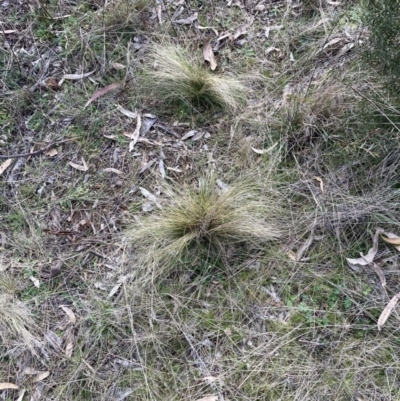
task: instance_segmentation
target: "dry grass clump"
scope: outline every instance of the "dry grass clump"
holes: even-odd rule
[[[149,91],[158,99],[166,103],[175,102],[183,102],[195,107],[204,107],[208,108],[217,107],[223,108],[227,110],[235,110],[245,99],[245,87],[238,79],[214,73],[206,69],[202,61],[195,55],[191,54],[178,45],[168,44],[157,44],[152,46],[149,56],[149,61],[144,75],[142,78],[143,86]]]
[[[100,22],[108,29],[120,29],[125,28],[130,26],[134,27],[134,25],[137,21],[139,14],[146,8],[149,3],[149,0],[117,0],[112,2],[111,2],[104,8],[100,11],[102,12],[98,14],[99,23]]]
[[[2,344],[10,346],[12,344],[18,344],[31,348],[35,345],[36,339],[33,330],[35,329],[36,325],[28,308],[23,302],[17,301],[9,294],[0,294],[0,337]]]
[[[172,192],[167,206],[159,213],[155,213],[137,223],[130,233],[130,239],[138,252],[145,254],[145,260],[164,267],[180,261],[187,256],[196,257],[204,254],[214,256],[227,255],[228,251],[239,244],[243,244],[260,246],[266,242],[280,236],[280,229],[276,223],[278,205],[276,199],[265,201],[255,199],[255,188],[250,184],[241,182],[224,190],[219,190],[213,177],[199,179],[197,188],[185,187],[180,190]],[[266,221],[270,218],[276,220]]]

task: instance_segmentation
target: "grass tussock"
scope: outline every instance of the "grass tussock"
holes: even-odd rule
[[[188,187],[172,192],[168,204],[160,213],[156,213],[138,222],[131,232],[130,237],[135,247],[145,254],[145,258],[163,266],[167,266],[181,260],[187,256],[200,256],[205,254],[213,256],[225,255],[237,244],[261,245],[280,236],[281,232],[276,222],[278,206],[275,199],[263,200],[256,197],[255,189],[251,184],[239,183],[229,188],[219,189],[213,177],[199,179],[196,188]]]
[[[9,294],[4,293],[0,295],[0,337],[2,344],[6,344],[9,346],[13,344],[21,345],[29,348],[33,348],[37,340],[33,332],[35,329],[36,325],[29,307],[22,302],[16,300]]]
[[[241,81],[235,78],[212,72],[205,68],[203,62],[195,55],[190,54],[188,51],[179,46],[171,44],[154,44],[150,50],[149,59],[145,73],[142,79],[144,87],[154,95],[159,100],[166,103],[171,103],[182,102],[190,105],[194,107],[200,107],[211,108],[216,107],[232,111],[238,108],[245,100],[245,87]]]

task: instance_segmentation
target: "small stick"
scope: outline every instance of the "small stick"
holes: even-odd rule
[[[29,153],[18,154],[10,155],[0,155],[0,159],[7,159],[14,158],[27,157],[37,155],[47,151],[48,150],[52,147],[56,145],[59,145],[70,141],[76,139],[76,137],[72,138],[54,142],[50,144],[46,147],[42,149]]]

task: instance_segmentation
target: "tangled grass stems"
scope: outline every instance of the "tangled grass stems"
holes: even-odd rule
[[[151,47],[145,71],[142,77],[142,83],[145,90],[151,93],[158,99],[165,103],[180,102],[191,105],[192,107],[221,108],[227,111],[233,111],[239,107],[245,100],[245,87],[241,81],[235,78],[225,76],[207,70],[200,59],[192,55],[186,50],[179,46],[171,44],[156,44]]]

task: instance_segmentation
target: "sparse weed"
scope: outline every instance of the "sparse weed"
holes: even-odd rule
[[[141,79],[145,91],[151,93],[154,98],[161,101],[165,104],[180,102],[188,104],[195,108],[201,107],[210,108],[217,107],[232,111],[238,108],[245,101],[245,86],[240,80],[207,70],[198,57],[192,55],[186,50],[178,45],[161,43],[153,45],[149,53],[146,68]]]

